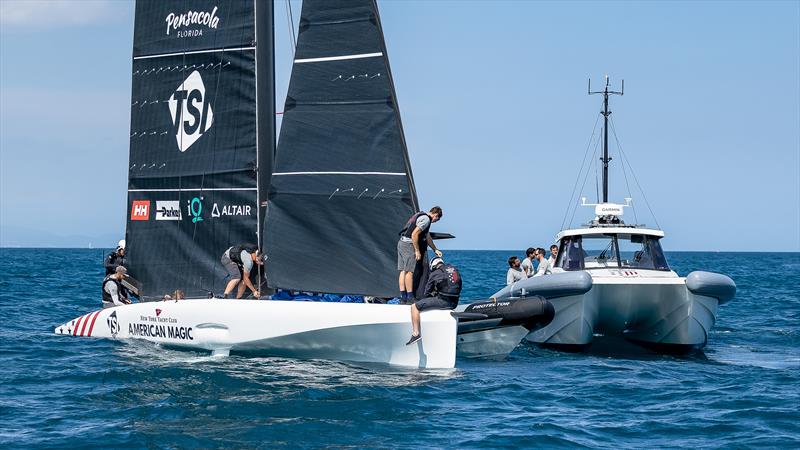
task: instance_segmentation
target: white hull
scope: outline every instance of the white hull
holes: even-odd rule
[[[529,333],[528,329],[520,325],[501,327],[466,333],[460,333],[458,336],[457,353],[458,357],[465,358],[503,359],[511,353]]]
[[[565,347],[587,347],[598,336],[617,336],[641,344],[652,346],[661,350],[682,352],[704,347],[714,323],[718,306],[733,297],[735,286],[732,280],[722,275],[695,271],[685,278],[678,277],[674,272],[644,271],[594,270],[590,276],[588,272],[561,272],[551,275],[523,280],[494,294],[498,298],[513,298],[525,293],[542,295],[550,301],[555,309],[555,316],[550,324],[529,334],[526,339],[534,343]]]
[[[584,294],[550,299],[556,310],[556,316],[551,324],[528,335],[527,340],[540,344],[583,346],[590,344],[596,335],[621,336],[631,341],[669,347],[702,348],[707,342],[708,333],[715,323],[718,299],[694,294],[687,289],[681,278],[648,283],[603,283],[595,279],[591,290]]]
[[[457,322],[448,311],[429,311],[421,314],[423,339],[414,345],[404,345],[411,333],[410,306],[278,301],[193,299],[177,301],[139,303],[100,310],[77,318],[56,328],[55,333],[78,336],[123,339],[141,339],[171,347],[208,351],[224,355],[230,352],[303,358],[382,363],[419,368],[453,368],[455,364]]]

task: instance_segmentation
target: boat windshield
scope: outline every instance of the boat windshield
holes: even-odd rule
[[[604,268],[619,268],[661,270],[670,270],[657,237],[638,234],[599,234],[597,235],[567,236],[561,240],[558,258],[555,265],[567,271],[599,269]]]

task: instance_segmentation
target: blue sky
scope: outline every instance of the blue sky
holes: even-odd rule
[[[668,250],[800,251],[800,2],[534,2],[378,1],[415,178],[422,205],[441,204],[446,216],[435,228],[458,235],[444,248],[513,249],[548,245],[562,225],[572,192],[601,103],[601,96],[586,96],[587,78],[599,87],[607,73],[616,87],[625,78],[625,97],[613,97],[611,106],[619,140],[661,228],[667,233],[662,245]],[[133,4],[119,1],[44,2],[0,0],[0,245],[109,245],[121,237],[125,227]],[[276,2],[277,111],[281,111],[292,59],[284,1]],[[655,224],[629,172],[623,175],[620,151],[612,144],[610,199],[629,197],[625,179],[628,175],[639,223]],[[593,164],[582,194],[594,201],[596,191]],[[591,218],[591,209],[579,208],[573,226]],[[296,21],[301,4],[292,2]]]

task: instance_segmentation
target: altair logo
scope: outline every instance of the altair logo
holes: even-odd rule
[[[184,82],[180,84],[168,101],[168,105],[172,118],[173,127],[179,150],[183,153],[200,138],[204,133],[210,129],[213,123],[213,115],[212,106],[206,97],[206,90],[202,79],[198,71],[193,71]]]

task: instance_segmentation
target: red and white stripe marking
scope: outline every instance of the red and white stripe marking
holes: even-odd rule
[[[91,336],[97,318],[102,310],[100,310],[95,312],[84,315],[77,319],[72,333],[74,337],[75,336]]]

